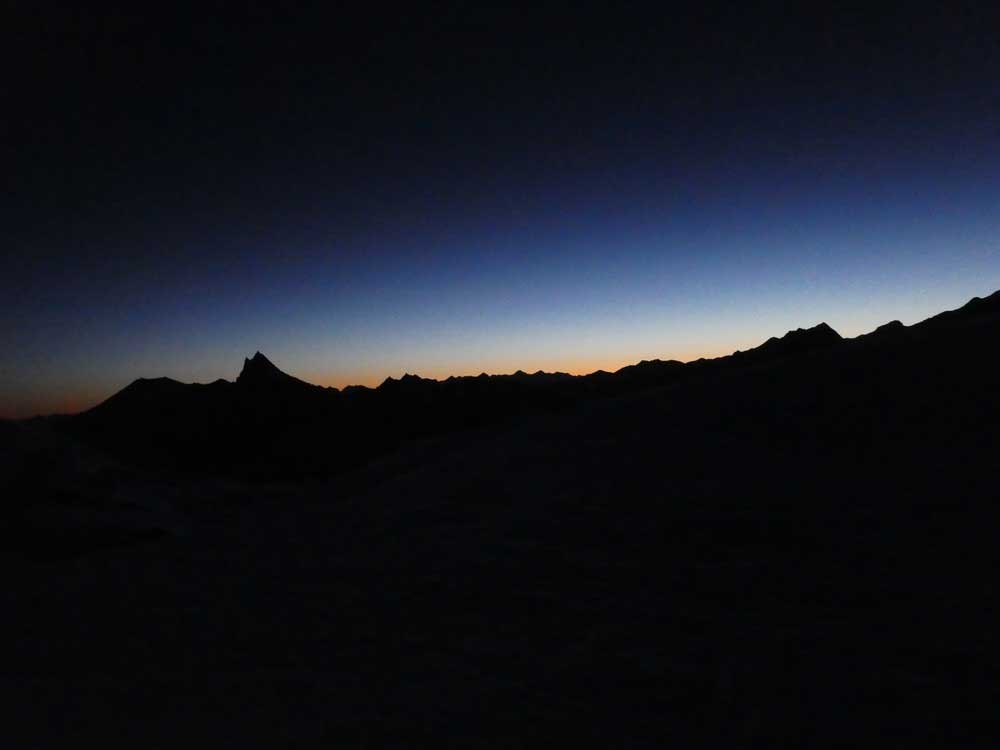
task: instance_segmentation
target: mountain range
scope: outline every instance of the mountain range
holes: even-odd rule
[[[849,340],[824,325],[794,331],[732,356],[692,362],[650,361],[584,376],[539,373],[428,380],[411,374],[371,388],[327,389],[290,377],[257,352],[235,380],[192,386],[165,379],[138,380],[85,414],[0,423],[0,548],[5,606],[0,635],[9,648],[0,682],[5,706],[48,745],[121,736],[137,744],[331,745],[351,747],[439,746],[442,736],[463,747],[521,745],[736,747],[867,746],[873,739],[909,747],[990,747],[996,744],[996,685],[1000,683],[996,583],[997,475],[1000,414],[1000,292],[909,327],[895,321]]]
[[[856,339],[845,339],[825,323],[769,339],[756,348],[723,357],[683,363],[673,360],[643,361],[611,373],[601,371],[581,376],[545,372],[453,377],[440,381],[407,374],[398,379],[390,377],[376,388],[353,386],[341,390],[312,385],[283,372],[259,351],[246,360],[235,382],[219,380],[209,384],[184,384],[165,378],[137,380],[88,412],[64,419],[60,424],[69,434],[101,446],[130,462],[186,470],[282,476],[334,473],[357,466],[415,439],[484,427],[528,414],[566,412],[585,402],[607,399],[656,388],[718,384],[718,388],[740,387],[741,376],[767,369],[777,377],[803,367],[819,371],[820,380],[842,367],[859,368],[870,359],[868,377],[876,380],[912,357],[916,367],[930,367],[937,350],[953,337],[986,336],[1000,309],[999,292],[909,327],[896,320]],[[884,361],[888,352],[901,358],[893,363]]]

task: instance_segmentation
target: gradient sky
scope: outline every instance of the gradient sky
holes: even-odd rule
[[[687,359],[724,354],[824,320],[844,335],[863,333],[893,318],[909,324],[1000,288],[1000,21],[987,4],[906,7],[877,16],[866,10],[790,15],[783,7],[708,8],[661,16],[607,15],[580,5],[525,13],[430,4],[411,17],[367,18],[311,9],[233,17],[206,2],[197,13],[25,11],[9,30],[7,71],[14,76],[3,140],[7,192],[0,277],[0,417],[86,409],[138,377],[169,376],[187,382],[231,378],[257,349],[291,374],[325,385],[369,384],[410,371],[429,377],[538,369],[586,372],[655,357]]]

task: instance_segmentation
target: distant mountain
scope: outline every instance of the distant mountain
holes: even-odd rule
[[[904,340],[909,336],[912,329],[907,327],[897,320],[878,326],[874,331],[858,336],[854,341],[859,344],[870,345],[887,345],[896,342],[900,342]]]
[[[114,395],[84,414],[99,415],[116,418],[131,418],[139,416],[149,418],[155,415],[168,416],[180,400],[187,400],[193,403],[221,399],[233,384],[221,379],[209,384],[187,384],[165,377],[151,379],[139,378]]]
[[[973,321],[984,316],[990,316],[1000,313],[1000,289],[984,298],[975,297],[957,310],[945,311],[911,327],[917,330],[924,330],[956,324],[961,324]]]
[[[296,388],[322,388],[294,377],[282,371],[258,350],[252,358],[245,359],[243,367],[236,380],[237,384],[244,388],[265,389]]]
[[[789,332],[780,338],[772,337],[759,346],[744,352],[735,352],[734,356],[750,357],[756,359],[778,357],[799,354],[812,350],[820,349],[839,344],[843,339],[837,332],[824,322],[807,329],[800,328]]]
[[[733,374],[744,370],[797,373],[794,377],[806,377],[803,368],[825,367],[830,372],[849,366],[848,378],[871,378],[863,367],[885,367],[886,358],[925,360],[955,336],[984,336],[983,346],[996,346],[987,333],[994,332],[1000,318],[1000,292],[908,327],[895,320],[854,339],[845,339],[825,323],[770,338],[757,347],[715,359],[690,362],[652,360],[626,366],[613,373],[600,371],[584,376],[542,372],[454,377],[439,381],[412,374],[387,379],[376,388],[350,387],[340,390],[313,385],[285,373],[259,351],[245,361],[235,382],[218,380],[210,384],[184,384],[167,378],[139,379],[88,412],[66,419],[64,428],[133,462],[223,472],[335,472],[367,461],[410,440],[459,430],[476,429],[523,415],[560,412],[586,401],[616,397],[650,389],[676,387],[726,388]]]

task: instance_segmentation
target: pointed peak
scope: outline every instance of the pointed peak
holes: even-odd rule
[[[252,358],[245,358],[242,370],[237,378],[237,383],[252,384],[273,383],[279,381],[295,381],[296,379],[282,371],[265,356],[257,350]]]
[[[771,337],[759,346],[743,352],[737,351],[733,355],[757,357],[764,355],[769,356],[781,356],[829,346],[841,342],[843,337],[824,321],[810,328],[799,328],[789,331],[781,337]]]
[[[245,365],[252,364],[259,366],[264,365],[277,369],[273,363],[264,355],[260,351],[256,351],[252,358],[245,359]]]

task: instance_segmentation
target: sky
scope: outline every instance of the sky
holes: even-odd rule
[[[8,111],[0,118],[5,195],[0,260],[0,417],[89,409],[138,377],[169,376],[189,383],[236,378],[244,359],[259,349],[286,372],[323,385],[372,384],[408,372],[436,378],[481,372],[610,370],[642,359],[716,357],[823,320],[848,337],[894,319],[910,324],[1000,288],[1000,15],[983,3],[827,11],[754,3],[652,11],[535,3],[531,10],[429,2],[398,16],[381,6],[367,16],[304,4],[272,13],[232,11],[207,1],[195,10],[90,10],[25,5],[3,26]]]

